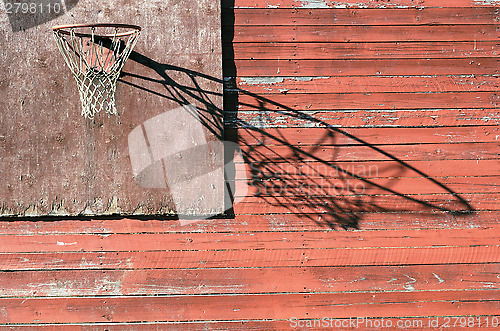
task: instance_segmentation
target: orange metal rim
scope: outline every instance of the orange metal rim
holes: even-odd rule
[[[139,31],[141,31],[141,27],[139,26],[128,24],[106,23],[88,23],[86,24],[77,24],[63,25],[53,26],[52,29],[54,32],[61,33],[67,35],[72,35],[68,30],[81,28],[89,28],[106,27],[124,29],[130,29],[131,31],[122,32],[115,35],[98,35],[104,37],[112,37],[114,36],[119,37],[123,37],[131,35]],[[75,32],[74,35],[82,37],[92,36],[90,34],[86,33]]]

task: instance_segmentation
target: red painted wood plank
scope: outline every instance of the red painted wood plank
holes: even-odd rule
[[[222,21],[224,25],[239,25],[252,26],[279,25],[283,26],[292,25],[411,25],[438,24],[496,24],[500,18],[498,11],[493,7],[461,8],[451,7],[453,8],[430,8],[418,9],[414,8],[397,10],[391,9],[365,9],[359,10],[333,9],[322,9],[318,8],[313,10],[304,8],[286,9],[271,9],[239,8],[232,10],[223,10]]]
[[[482,209],[496,209],[500,207],[500,201],[489,194],[498,195],[500,190],[500,177],[455,177],[433,178],[433,182],[426,178],[369,178],[355,179],[348,175],[337,175],[337,169],[331,168],[331,176],[290,176],[285,173],[276,173],[266,176],[255,170],[256,174],[247,181],[242,180],[237,182],[237,189],[240,188],[247,202],[254,201],[259,204],[259,197],[271,201],[276,197],[276,205],[281,197],[290,199],[290,203],[297,203],[296,208],[305,205],[314,206],[314,202],[306,202],[308,197],[313,201],[317,199],[328,202],[328,196],[340,196],[344,199],[349,199],[370,205],[378,202],[390,209],[391,199],[394,199],[394,204],[400,203],[407,209],[411,203],[394,196],[394,192],[418,199],[429,200],[440,204],[456,202],[451,193],[437,183],[458,194],[463,195],[465,199],[477,204],[481,204]],[[242,191],[248,186],[248,191]],[[475,193],[479,195],[471,195]]]
[[[257,165],[262,162],[264,166],[268,165],[272,168],[274,164],[288,162],[307,162],[311,161],[320,162],[326,165],[330,162],[343,161],[411,161],[454,160],[498,160],[500,156],[498,152],[499,143],[462,143],[460,144],[431,144],[385,145],[380,147],[367,145],[363,146],[354,145],[328,146],[315,147],[313,146],[308,146],[301,148],[293,148],[287,145],[263,146],[256,147],[242,145],[241,147],[244,154],[248,161]],[[405,167],[403,165],[399,168],[405,171]]]
[[[312,231],[316,230],[331,231],[331,227],[321,223],[316,223],[317,218],[313,220],[302,215],[288,214],[266,215],[258,216],[238,215],[234,218],[226,219],[194,220],[180,220],[150,219],[146,220],[121,218],[117,219],[97,219],[86,221],[78,220],[38,218],[29,221],[13,220],[0,222],[0,233],[4,235],[18,235],[41,234],[49,235],[64,234],[108,234],[131,233],[185,233],[234,232],[271,231],[275,232],[286,231]],[[360,228],[365,230],[408,229],[447,229],[452,228],[463,229],[495,226],[500,218],[500,213],[496,211],[478,211],[468,215],[455,215],[444,212],[381,213],[359,213]],[[346,213],[338,213],[342,215]]]
[[[496,57],[499,52],[498,42],[479,41],[473,42],[389,42],[381,43],[365,42],[357,43],[353,42],[345,43],[311,43],[307,42],[299,43],[225,43],[223,55],[226,62],[236,59],[241,60],[292,59],[299,60],[310,59],[314,60],[353,59],[398,58],[455,58],[478,57]]]
[[[243,128],[237,130],[237,132],[228,133],[226,137],[237,140],[240,145],[255,145],[264,144],[268,146],[285,144],[299,148],[306,146],[361,145],[368,144],[372,145],[440,143],[487,142],[498,142],[500,138],[500,127],[490,126],[476,126],[472,127],[450,127],[428,128],[334,128],[273,128],[258,130]]]
[[[18,272],[0,273],[1,288],[0,297],[74,296],[129,295],[157,295],[174,294],[181,295],[208,294],[320,292],[402,291],[412,288],[417,291],[427,291],[499,289],[500,285],[498,279],[500,264],[448,264],[443,265],[377,266],[322,267],[262,268],[238,269],[207,269],[101,270],[24,271]]]
[[[111,331],[118,330],[122,331],[127,330],[141,331],[146,330],[150,331],[167,330],[219,330],[223,331],[240,330],[278,330],[290,328],[290,321],[259,321],[245,320],[243,321],[223,321],[179,322],[152,322],[115,323],[99,323],[98,326],[104,330]],[[37,330],[46,330],[55,331],[59,330],[80,331],[96,331],[96,324],[83,323],[74,323],[70,324],[62,323],[54,324],[48,323],[46,324],[30,324],[8,325],[0,325],[6,327],[10,330],[26,331]]]
[[[467,247],[417,247],[371,248],[311,249],[295,248],[297,249],[249,250],[172,251],[124,252],[70,252],[48,253],[0,253],[0,266],[4,271],[37,270],[66,270],[81,269],[90,270],[113,269],[171,269],[194,268],[241,268],[311,266],[398,265],[466,263],[500,263],[500,246],[496,245],[477,246]]]
[[[435,41],[472,41],[476,40],[487,41],[498,41],[500,34],[499,24],[452,25],[392,26],[355,26],[349,25],[340,27],[322,24],[313,26],[304,25],[284,26],[234,26],[234,38],[229,30],[233,27],[228,27],[228,33],[223,35],[223,42],[249,43],[262,42],[365,42],[391,42],[404,41],[408,42]]]
[[[473,198],[467,194],[459,194],[460,200],[451,196],[447,200],[441,196],[435,198],[426,196],[405,195],[401,196],[383,197],[342,195],[342,193],[327,197],[323,196],[288,196],[280,191],[276,190],[276,196],[270,196],[249,197],[234,207],[235,211],[240,215],[245,214],[249,215],[270,214],[276,215],[285,214],[294,214],[312,219],[320,224],[344,225],[355,228],[366,212],[378,212],[407,213],[421,211],[441,210],[456,214],[485,210],[498,210],[499,201],[494,198],[481,197]]]
[[[298,127],[303,128],[331,126],[346,128],[379,127],[429,127],[452,126],[463,126],[490,125],[495,126],[500,123],[500,115],[497,108],[483,109],[439,109],[427,110],[415,109],[406,111],[402,110],[374,111],[298,111],[276,112],[270,110],[262,111],[241,111],[237,113],[233,111],[227,110],[226,127],[231,128],[241,127],[262,128],[275,128]],[[264,103],[265,108],[271,106]]]
[[[267,77],[271,76],[282,77],[343,76],[368,76],[417,75],[466,75],[470,74],[483,75],[498,74],[499,58],[476,58],[454,59],[395,59],[373,59],[365,60],[361,59],[343,60],[291,60],[287,59],[277,60],[235,60],[235,69],[226,65],[225,76],[236,76],[243,77]]]
[[[226,86],[226,93],[236,93],[239,89],[245,91],[242,93],[271,94],[308,94],[323,93],[327,94],[338,93],[372,93],[395,92],[403,93],[411,92],[415,93],[422,92],[493,92],[498,91],[500,79],[495,76],[466,75],[468,76],[391,76],[387,77],[373,76],[335,77],[240,77],[236,78],[236,86]]]
[[[2,236],[2,243],[0,247],[0,253],[45,252],[86,252],[151,251],[182,251],[266,249],[292,249],[296,248],[325,249],[341,248],[396,247],[455,246],[498,245],[497,233],[500,229],[500,225],[493,225],[487,228],[475,229],[423,229],[419,231],[409,230],[375,231],[329,231],[285,232],[225,233],[171,233],[167,236],[163,234],[122,234],[100,235],[96,234],[68,235],[58,235],[50,236],[44,235]]]
[[[496,198],[490,197],[472,197],[467,194],[460,194],[461,198],[468,202],[469,206],[450,195],[434,197],[409,195],[402,197],[394,195],[390,197],[384,196],[364,196],[342,195],[342,189],[336,189],[337,194],[330,196],[322,196],[288,195],[280,190],[260,189],[264,191],[278,192],[273,196],[249,197],[234,207],[235,212],[241,215],[245,214],[252,215],[272,214],[276,215],[290,213],[315,219],[320,223],[327,223],[343,225],[350,227],[355,227],[361,214],[365,212],[403,212],[426,211],[445,210],[455,213],[466,213],[471,210],[498,210],[500,204]],[[342,212],[347,213],[343,216]]]
[[[257,150],[253,151],[251,147],[241,146],[249,161],[266,162],[286,162],[287,160],[306,161],[319,161],[323,162],[338,161],[367,161],[371,160],[375,161],[392,160],[396,158],[403,161],[410,160],[417,160],[421,161],[428,160],[475,160],[479,159],[492,160],[500,159],[499,151],[499,143],[463,143],[459,144],[451,144],[443,145],[439,144],[409,145],[390,145],[384,146],[379,150],[373,147],[367,146],[322,146],[318,148],[310,147],[306,149],[299,150],[291,148],[288,146],[271,146],[273,147],[260,146]]]
[[[486,315],[500,308],[499,291],[489,290],[475,291],[447,291],[440,294],[439,300],[436,300],[436,293],[432,291],[414,292],[409,296],[408,292],[370,293],[293,294],[245,295],[188,296],[77,298],[26,298],[0,299],[3,312],[0,316],[0,323],[55,323],[117,322],[166,321],[234,320],[257,319],[323,318],[325,316],[334,316],[338,318],[349,318],[353,316],[373,317],[422,316],[434,316],[437,310],[443,315]]]
[[[422,177],[422,172],[427,177],[433,178],[442,177],[458,177],[466,175],[471,177],[486,176],[500,176],[500,160],[438,160],[434,161],[409,161],[402,165],[399,161],[339,162],[333,162],[331,165],[319,162],[287,162],[266,164],[265,162],[261,163],[259,168],[257,165],[239,164],[236,167],[235,180],[244,180],[252,178],[252,170],[256,171],[261,177],[267,177],[271,178],[277,174],[288,177],[292,179],[319,178],[330,176],[341,176],[343,170],[355,175],[361,176],[364,178],[393,178],[396,174],[399,178],[418,177]],[[421,173],[414,172],[411,167],[418,169]]]
[[[491,108],[500,106],[500,95],[496,92],[449,92],[445,93],[362,93],[310,94],[274,94],[260,95],[269,103],[263,105],[261,100],[245,93],[241,93],[238,98],[238,102],[239,110],[243,111],[254,110],[285,110],[289,109],[300,110],[319,110],[330,109],[334,110],[389,109],[406,109],[465,108]]]
[[[299,322],[297,321],[292,324],[290,320],[240,320],[236,321],[213,321],[191,322],[175,322],[135,323],[100,323],[99,325],[109,331],[120,330],[150,330],[154,331],[167,329],[170,330],[218,330],[222,331],[243,330],[284,330],[292,328]],[[457,326],[462,321],[466,321],[470,317],[465,315],[463,316],[426,317],[404,318],[384,318],[384,323],[396,326],[399,323],[406,330],[422,330],[422,327],[437,322],[441,325],[453,325],[456,317],[458,321]],[[76,330],[80,331],[95,330],[94,326],[86,324],[45,324],[41,325],[31,324],[28,326],[24,325],[18,326],[9,325],[9,329],[16,330]],[[358,326],[354,321],[354,326],[348,327],[352,320],[346,319],[332,319],[325,322],[328,327],[335,328],[335,324],[343,330],[363,330],[363,325]],[[498,316],[482,316],[476,318],[476,326],[481,322],[481,330],[496,330],[499,328],[493,326],[485,327],[487,319],[490,324],[497,321]],[[304,324],[309,323],[313,325],[316,323],[317,327],[311,326],[307,326],[307,330],[324,330],[325,326],[321,326],[320,322],[312,322],[300,322]],[[464,327],[458,326],[455,327],[451,326],[445,329],[452,331],[462,331]],[[381,323],[381,318],[371,320],[372,326],[376,323]]]
[[[218,330],[222,331],[243,330],[284,330],[292,328],[300,322],[297,321],[292,324],[290,320],[250,320],[229,321],[176,322],[134,323],[100,323],[99,325],[109,331],[120,330],[139,330],[137,331],[148,330],[154,331],[161,330]],[[453,325],[456,317],[459,322],[455,325],[460,325],[461,321],[467,321],[468,315],[462,316],[425,317],[403,318],[384,318],[384,323],[396,326],[399,324],[406,330],[422,330],[422,326],[427,326],[436,322],[440,325]],[[31,324],[28,326],[24,325],[16,326],[9,325],[9,329],[16,330],[76,330],[80,331],[95,330],[95,326],[86,324],[43,324],[41,325]],[[343,330],[363,330],[363,325],[358,325],[354,322],[354,326],[348,327],[352,320],[346,319],[332,319],[327,321],[327,325],[336,328],[335,324]],[[481,321],[481,330],[499,330],[494,326],[486,327],[487,320],[491,324],[496,323],[498,316],[479,316],[474,318],[477,327]],[[324,330],[325,326],[321,326],[320,321],[317,322],[318,327],[311,326],[307,326],[307,330]],[[455,327],[451,326],[445,330],[456,331],[462,331],[464,327],[458,326]],[[371,320],[372,326],[375,323],[381,323],[381,318]],[[313,325],[315,322],[303,322],[304,324],[309,323]],[[363,324],[370,323],[365,321]]]
[[[303,0],[267,0],[264,2],[260,0],[222,0],[222,4],[223,8],[229,8],[233,7],[240,8],[308,8],[312,9],[321,8],[358,8],[362,9],[367,8],[417,8],[450,7],[499,7],[500,5],[497,0],[383,0],[379,1],[365,0],[322,0],[318,2]]]

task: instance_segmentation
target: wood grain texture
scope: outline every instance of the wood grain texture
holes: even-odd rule
[[[330,163],[318,162],[303,162],[267,163],[263,161],[257,164],[243,165],[238,164],[236,170],[235,179],[240,180],[251,179],[257,175],[246,176],[253,171],[257,171],[262,178],[272,178],[273,175],[285,176],[290,179],[297,180],[308,178],[313,178],[340,177],[344,170],[353,174],[367,178],[404,178],[427,177],[432,178],[457,177],[497,177],[500,173],[500,160],[436,160],[432,161],[405,161],[405,166],[398,161],[374,161],[360,162],[338,161]],[[421,172],[419,174],[413,169],[417,169]]]
[[[319,195],[316,188],[310,195],[307,189],[281,188],[274,188],[258,189],[259,193],[263,191],[274,195],[270,197],[264,194],[260,196],[247,198],[234,208],[236,213],[249,215],[268,214],[280,215],[288,213],[315,219],[326,224],[338,220],[340,224],[348,225],[352,222],[362,219],[363,213],[370,212],[374,213],[379,212],[409,213],[420,211],[445,211],[457,215],[466,214],[474,210],[478,211],[487,210],[498,210],[498,199],[490,196],[474,196],[464,193],[459,194],[460,200],[451,195],[409,195],[400,193],[387,196],[370,196],[349,194],[345,193],[346,189],[342,185],[329,190],[325,189],[323,195]],[[359,184],[351,191],[361,191]],[[334,216],[342,212],[346,212],[345,215]]]
[[[456,177],[434,178],[434,182],[426,178],[407,178],[393,177],[381,179],[375,179],[358,176],[360,178],[352,178],[354,176],[334,174],[330,176],[320,176],[313,178],[309,176],[295,177],[276,172],[270,180],[264,176],[256,176],[247,182],[237,183],[251,186],[243,195],[235,195],[241,197],[247,197],[246,202],[260,203],[258,198],[272,200],[268,197],[274,197],[277,205],[284,198],[282,202],[293,206],[294,210],[310,206],[321,208],[312,202],[315,198],[324,200],[323,204],[327,205],[329,200],[336,200],[339,195],[343,200],[351,197],[354,202],[378,205],[380,203],[390,208],[392,198],[394,205],[399,204],[403,207],[408,208],[409,202],[394,196],[398,194],[439,203],[453,202],[456,200],[453,194],[449,192],[460,192],[460,196],[469,201],[484,205],[488,209],[499,208],[499,202],[495,196],[500,189],[500,182],[493,177]],[[425,208],[422,206],[413,206],[414,208]]]
[[[234,9],[234,22],[231,18],[233,11],[228,8],[223,11],[223,25],[247,26],[272,25],[288,26],[295,25],[316,25],[320,24],[339,25],[421,25],[454,24],[496,24],[500,18],[497,8],[491,7],[471,7],[465,8],[449,7],[447,8],[411,8],[402,10],[386,9],[365,9],[359,10],[331,9],[323,9],[317,8],[313,10],[308,8],[280,9],[263,8],[259,10],[254,8],[240,8]]]
[[[239,127],[256,129],[267,128],[285,128],[290,127],[301,128],[324,127],[354,128],[369,127],[432,127],[455,126],[465,126],[470,127],[478,125],[482,126],[486,125],[497,126],[500,121],[500,115],[497,108],[471,109],[461,108],[457,109],[430,109],[424,111],[420,109],[397,110],[382,110],[320,111],[272,111],[274,110],[236,112],[228,110],[226,124],[230,129]],[[262,106],[269,107],[264,102]]]
[[[459,41],[457,42],[478,40],[487,41],[497,41],[500,34],[499,26],[495,24],[457,25],[432,25],[412,26],[408,25],[402,26],[373,26],[369,25],[357,26],[350,25],[337,27],[324,24],[311,26],[307,25],[279,26],[270,25],[262,26],[235,26],[234,36],[232,42],[236,43],[247,42],[363,42],[367,41],[374,42],[392,42],[404,40],[405,42],[438,41]],[[223,37],[223,42],[231,41]]]
[[[498,91],[500,79],[495,76],[467,75],[458,75],[456,76],[384,76],[316,77],[239,77],[235,80],[228,78],[231,82],[226,84],[226,93],[236,93],[239,89],[242,93],[263,95],[274,94],[317,94],[322,93],[326,94],[339,93],[381,93],[385,92],[398,93],[406,93],[410,92],[417,93],[456,92],[493,92]]]
[[[4,253],[0,253],[0,267],[6,271],[64,270],[141,269],[221,268],[291,267],[296,266],[306,267],[325,266],[345,266],[438,264],[459,263],[500,263],[500,245],[474,245],[472,246],[414,247],[318,249],[311,249],[299,247],[291,249],[274,249],[266,250],[258,249],[187,251],[91,252]],[[313,216],[321,218],[320,215]]]
[[[498,244],[496,236],[500,226],[492,226],[480,229],[423,229],[417,232],[409,230],[394,230],[386,232],[378,231],[346,231],[342,232],[330,231],[282,232],[278,235],[272,232],[236,233],[170,233],[167,237],[163,234],[113,234],[51,235],[2,236],[2,245],[0,249],[0,253],[43,252],[116,252],[125,251],[147,252],[160,251],[251,250],[295,249],[299,243],[301,248],[320,249],[343,249],[383,247],[461,246],[490,245],[494,246]],[[128,243],[127,247],[122,246],[124,242]]]
[[[305,8],[312,9],[335,8],[343,9],[356,8],[364,9],[367,8],[391,8],[396,9],[419,8],[442,8],[457,7],[461,8],[478,7],[490,7],[497,8],[500,6],[497,1],[493,0],[383,0],[379,1],[363,0],[331,0],[311,1],[303,0],[299,1],[289,0],[269,0],[265,1],[259,0],[223,0],[222,3],[223,8],[256,8]]]
[[[475,58],[449,59],[434,59],[430,58],[414,59],[352,59],[347,61],[343,60],[297,60],[293,59],[271,60],[234,60],[239,77],[267,77],[271,76],[280,77],[345,76],[365,76],[424,75],[466,75],[470,74],[485,75],[499,74],[498,68],[499,58],[494,58]],[[226,66],[225,75],[232,76],[236,74],[234,69]]]
[[[446,291],[441,294],[440,300],[435,300],[433,291],[413,292],[411,300],[407,299],[407,293],[390,292],[377,294],[371,293],[345,293],[265,295],[207,296],[181,296],[80,298],[52,298],[0,299],[4,313],[0,318],[0,323],[52,323],[56,322],[69,323],[101,322],[139,322],[143,320],[164,321],[234,320],[257,319],[270,319],[310,318],[322,318],[324,314],[341,318],[347,318],[358,315],[370,317],[419,316],[430,316],[438,309],[445,315],[486,315],[492,310],[500,308],[499,291],[479,290],[476,291]],[[272,311],[267,307],[273,307]],[[292,310],[293,316],[289,315]]]
[[[216,269],[155,269],[133,270],[83,270],[49,271],[24,271],[5,273],[0,273],[0,279],[3,285],[0,293],[1,297],[39,296],[56,297],[110,295],[163,295],[172,294],[185,295],[208,294],[237,294],[277,293],[358,292],[404,291],[411,289],[418,291],[427,291],[499,289],[498,277],[499,265],[494,263],[486,265],[472,264],[421,265],[395,266],[303,267]]]
[[[222,321],[182,322],[129,323],[99,323],[99,325],[109,331],[120,330],[156,330],[160,329],[177,330],[201,330],[205,329],[225,331],[234,330],[283,330],[298,326],[299,320],[294,321],[288,320],[256,320],[246,319],[248,320]],[[452,316],[443,318],[427,318],[417,317],[403,320],[402,318],[384,318],[384,323],[386,322],[391,325],[398,325],[397,323],[403,323],[405,330],[420,330],[428,325],[437,321],[439,325],[453,325],[456,318],[460,324],[460,320],[467,320],[468,316]],[[52,324],[31,324],[28,326],[7,326],[12,330],[78,330],[82,331],[95,330],[95,326],[81,323],[67,324]],[[382,323],[382,318],[376,318],[360,321],[359,326],[350,319],[339,319],[331,318],[326,325],[335,328],[335,323],[344,330],[358,330],[363,328],[363,324],[370,323],[368,327]],[[487,320],[491,325],[492,321],[497,321],[499,315],[479,316],[476,325],[482,322],[480,330],[497,330],[497,327],[491,326],[486,326]],[[300,319],[301,325],[307,325],[308,330],[323,330],[326,326],[320,324],[320,320],[316,321],[308,319]],[[462,330],[463,326],[455,327],[450,326],[446,329],[455,331]],[[348,327],[351,322],[355,326]],[[404,326],[405,321],[409,326]]]
[[[486,160],[500,159],[500,155],[498,154],[499,142],[494,143],[473,143],[451,144],[444,146],[440,144],[429,144],[421,145],[417,144],[412,146],[400,145],[389,145],[379,149],[369,146],[323,146],[319,148],[311,147],[300,150],[295,149],[285,146],[261,147],[255,152],[252,147],[242,146],[242,150],[247,154],[256,153],[254,157],[257,161],[263,161],[270,160],[274,162],[286,162],[287,159],[297,159],[303,161],[324,161],[328,162],[341,161],[377,161],[390,160],[396,158],[403,161],[412,160],[475,160],[479,159]]]
[[[438,108],[445,109],[462,108],[477,108],[481,109],[497,107],[500,103],[500,95],[496,92],[477,92],[469,93],[465,92],[429,93],[367,93],[307,94],[284,94],[268,95],[262,94],[261,96],[265,98],[270,106],[266,108],[259,99],[247,94],[240,95],[238,100],[239,104],[239,110],[245,111],[246,110],[264,109],[281,110],[291,109],[300,110],[320,110],[329,109],[333,110],[366,109],[433,109]],[[278,104],[284,105],[282,108]]]
[[[405,58],[417,59],[422,58],[456,58],[479,57],[495,57],[499,54],[498,43],[492,41],[460,42],[408,42],[404,41],[383,43],[364,41],[366,42],[350,42],[336,43],[310,42],[262,43],[255,42],[239,43],[224,43],[226,60],[239,59],[312,59],[322,60],[343,59]]]
[[[500,128],[496,126],[475,126],[473,127],[434,127],[430,128],[424,127],[402,128],[393,127],[387,128],[373,128],[369,127],[357,128],[269,128],[260,130],[247,128],[241,128],[236,132],[228,133],[229,139],[238,138],[240,144],[250,146],[264,143],[268,145],[288,145],[293,147],[314,146],[354,145],[392,145],[405,144],[403,145],[438,143],[436,144],[495,142],[499,141]]]
[[[256,232],[269,231],[273,232],[290,231],[309,231],[313,230],[336,231],[325,225],[316,222],[317,218],[313,219],[295,214],[283,214],[279,215],[239,215],[235,218],[202,220],[193,221],[188,219],[175,220],[160,218],[145,220],[129,218],[92,220],[85,221],[62,219],[55,220],[42,218],[30,221],[22,220],[0,222],[0,227],[2,234],[19,236],[33,234],[55,235],[66,234],[95,234],[108,235],[112,234],[155,233],[169,234],[174,233],[210,233],[229,232],[233,233],[242,232]],[[383,230],[404,229],[408,230],[431,229],[447,229],[454,228],[458,229],[479,228],[495,226],[500,216],[500,212],[492,211],[480,211],[458,217],[446,212],[426,212],[420,211],[409,213],[392,213],[388,212],[366,213],[361,214],[361,228],[365,230]]]

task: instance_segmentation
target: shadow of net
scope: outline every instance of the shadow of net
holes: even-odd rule
[[[256,94],[237,88],[234,81],[229,79],[225,82],[211,76],[186,69],[156,62],[134,51],[129,58],[149,68],[157,74],[157,78],[146,77],[132,73],[122,73],[122,82],[174,101],[180,105],[186,105],[196,101],[198,105],[202,124],[208,128],[216,128],[225,134],[218,139],[236,142],[242,150],[244,162],[236,162],[234,175],[227,179],[231,187],[237,187],[232,199],[238,198],[242,201],[227,211],[231,214],[242,215],[292,214],[312,221],[323,227],[336,228],[357,228],[365,215],[371,213],[399,213],[430,212],[451,213],[455,215],[469,214],[474,210],[467,201],[444,184],[421,171],[385,149],[384,145],[373,144],[353,134],[306,113]],[[221,96],[220,92],[202,88],[204,79],[224,86],[224,110],[220,109],[210,100],[215,96]],[[127,76],[162,85],[163,93],[127,81]],[[181,74],[188,78],[189,84],[179,83],[171,77]],[[248,186],[244,197],[238,196],[238,189],[242,186]],[[240,95],[245,95],[245,104],[239,100]],[[245,112],[239,111],[244,106]]]

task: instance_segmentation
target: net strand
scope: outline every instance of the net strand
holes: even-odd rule
[[[102,37],[96,34],[96,28],[92,27],[90,33],[90,38],[76,34],[74,28],[70,29],[69,34],[64,34],[55,30],[55,39],[59,49],[72,73],[76,80],[81,101],[82,111],[82,116],[92,119],[98,113],[104,110],[109,114],[118,115],[115,102],[115,97],[116,85],[122,68],[126,61],[129,57],[137,41],[140,32],[137,30],[126,38],[118,36],[119,29],[115,28],[112,36]]]

